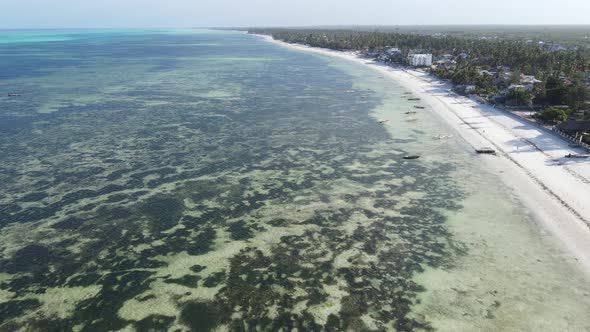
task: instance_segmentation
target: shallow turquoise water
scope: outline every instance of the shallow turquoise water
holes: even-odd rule
[[[128,36],[136,36],[150,34],[189,34],[193,35],[199,33],[212,33],[209,31],[198,31],[190,29],[164,30],[166,29],[131,29],[127,30],[115,29],[81,29],[77,30],[73,29],[53,29],[49,30],[0,30],[0,44],[42,43],[51,42],[58,42],[73,41],[81,39],[86,43],[91,39],[115,37],[123,35]]]
[[[91,31],[29,32],[8,36],[0,32],[0,158],[0,329],[101,331],[126,329],[147,330],[325,330],[430,330],[439,326],[429,299],[429,283],[416,281],[426,271],[450,271],[479,252],[480,246],[470,246],[452,221],[466,217],[465,200],[477,198],[478,189],[463,182],[467,177],[495,188],[500,212],[518,210],[518,205],[505,197],[491,175],[479,172],[480,166],[457,139],[439,141],[432,137],[451,132],[428,113],[404,114],[413,105],[402,88],[350,63],[287,50],[241,33],[214,31],[147,31]],[[522,248],[530,248],[524,230],[513,231]],[[526,221],[526,213],[514,212],[505,222]],[[420,161],[405,161],[403,154],[422,153]],[[383,116],[393,119],[385,128],[375,120]],[[484,222],[495,221],[494,216],[483,213],[477,216]],[[498,311],[495,303],[484,310]],[[477,318],[490,319],[487,311]],[[587,309],[587,300],[577,303]],[[568,298],[567,292],[554,297]]]

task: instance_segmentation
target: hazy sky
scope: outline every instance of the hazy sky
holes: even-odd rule
[[[95,27],[185,27],[206,26],[349,25],[465,24],[590,24],[590,0],[313,0],[298,0],[294,1],[278,0],[0,0],[0,28]]]

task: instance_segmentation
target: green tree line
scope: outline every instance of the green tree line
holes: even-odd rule
[[[531,41],[495,38],[469,38],[441,35],[428,35],[390,32],[318,29],[274,29],[250,29],[249,33],[265,34],[282,41],[342,51],[350,50],[355,51],[383,50],[389,47],[396,47],[400,49],[404,59],[410,51],[421,51],[431,53],[436,57],[448,54],[458,59],[453,70],[439,69],[432,72],[439,77],[452,80],[455,84],[472,84],[477,86],[477,92],[492,94],[505,87],[493,83],[491,77],[482,77],[479,73],[479,69],[495,69],[501,66],[509,67],[516,78],[520,74],[533,75],[543,82],[530,93],[530,100],[534,99],[536,103],[556,105],[565,103],[574,109],[583,109],[589,96],[586,82],[590,68],[590,50],[583,47],[572,47],[565,50],[555,51]],[[468,54],[468,59],[457,58],[460,53]]]

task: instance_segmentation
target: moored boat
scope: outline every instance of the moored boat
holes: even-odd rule
[[[483,147],[475,150],[478,154],[496,154],[496,152],[493,148],[487,147]]]
[[[565,155],[565,158],[572,158],[585,159],[590,157],[590,155],[574,154],[568,153],[570,154]]]

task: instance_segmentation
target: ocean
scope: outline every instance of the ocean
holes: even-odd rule
[[[294,51],[243,33],[227,30],[78,30],[0,31],[0,304],[0,331],[50,331],[341,331],[590,330],[590,285],[555,238],[537,226],[534,216],[465,143],[427,107],[399,85],[364,67],[344,60]],[[415,153],[422,157],[410,161],[402,157]]]

